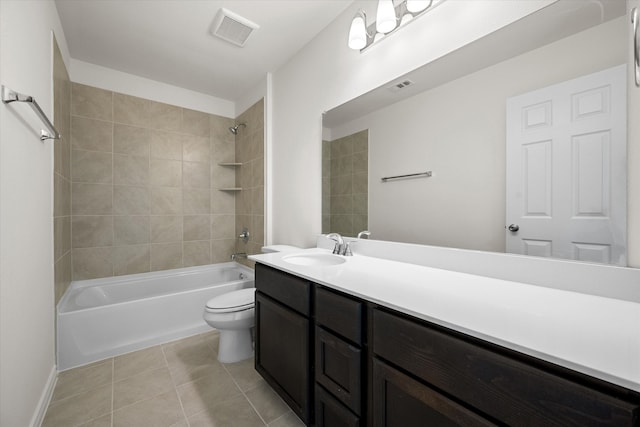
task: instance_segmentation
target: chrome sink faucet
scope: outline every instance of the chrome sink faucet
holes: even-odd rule
[[[333,254],[336,254],[346,256],[351,256],[353,255],[350,248],[350,242],[345,242],[341,235],[337,233],[330,233],[326,237],[336,242],[333,250]]]

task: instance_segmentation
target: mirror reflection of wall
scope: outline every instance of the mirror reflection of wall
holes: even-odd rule
[[[322,233],[328,233],[334,232],[347,236],[355,236],[361,231],[368,229],[368,131],[365,130],[330,141],[323,141],[322,155],[323,191],[322,196],[323,216]]]
[[[364,129],[369,132],[369,228],[376,239],[499,252],[505,252],[505,123],[507,98],[625,63],[627,28],[626,17],[620,17],[531,51],[414,95],[404,100],[334,126],[324,125],[331,135],[336,137]],[[432,169],[432,178],[381,184],[380,177],[418,172]],[[423,82],[416,80],[416,87]]]

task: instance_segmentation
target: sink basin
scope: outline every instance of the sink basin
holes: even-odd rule
[[[289,263],[297,265],[310,266],[328,266],[341,264],[345,262],[345,259],[339,256],[331,254],[300,254],[296,255],[294,254],[283,257],[283,260]]]

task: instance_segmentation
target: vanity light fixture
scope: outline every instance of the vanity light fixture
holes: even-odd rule
[[[348,40],[348,45],[351,49],[363,51],[371,45],[399,29],[417,17],[441,4],[445,0],[395,0],[378,0],[376,16],[376,21],[369,25],[367,25],[365,12],[360,8],[352,20]]]

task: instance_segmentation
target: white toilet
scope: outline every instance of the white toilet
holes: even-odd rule
[[[255,320],[255,288],[247,288],[220,295],[209,300],[206,304],[203,317],[208,324],[219,331],[219,339],[218,360],[223,363],[233,363],[249,358],[253,356],[253,349],[251,333],[250,329],[254,326]]]
[[[223,363],[232,363],[247,359],[253,356],[253,347],[251,329],[255,323],[255,288],[247,288],[219,295],[207,301],[204,312],[203,317],[207,324],[219,331],[219,341],[218,360]],[[262,251],[266,253],[299,250],[299,248],[284,245],[263,246]]]

